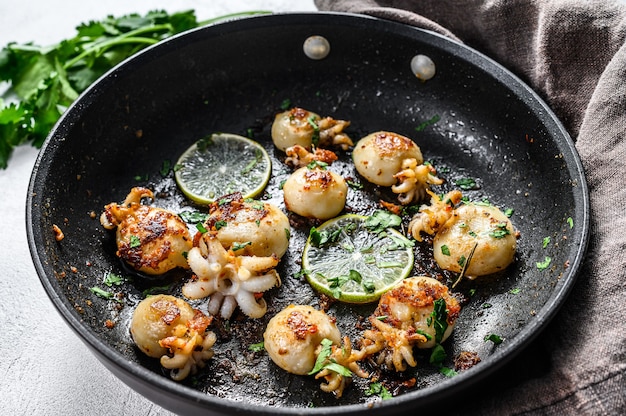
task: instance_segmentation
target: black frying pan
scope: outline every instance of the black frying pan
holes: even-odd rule
[[[178,413],[231,414],[356,414],[366,410],[373,414],[392,414],[437,403],[485,379],[538,335],[560,306],[571,287],[586,248],[589,206],[585,180],[571,140],[551,111],[529,88],[491,59],[441,36],[400,24],[362,16],[318,13],[263,16],[198,29],[168,40],[141,53],[108,73],[80,97],[51,133],[38,158],[30,184],[27,205],[27,230],[33,260],[45,289],[68,324],[107,367],[123,381],[155,402]],[[170,283],[170,292],[179,293],[178,275],[147,282],[136,277],[121,288],[125,295],[122,305],[96,297],[88,288],[101,285],[107,271],[132,277],[115,256],[114,234],[103,229],[97,218],[106,203],[122,201],[132,186],[145,185],[157,191],[156,205],[178,210],[192,208],[178,191],[171,176],[160,176],[163,160],[174,161],[186,147],[209,133],[222,131],[246,135],[250,130],[274,158],[273,177],[263,197],[284,207],[278,183],[290,172],[281,162],[284,155],[274,149],[268,134],[271,122],[285,98],[297,106],[352,122],[348,132],[356,139],[376,130],[391,130],[413,138],[447,181],[439,190],[453,189],[455,178],[476,177],[479,186],[465,194],[473,200],[489,199],[494,204],[514,210],[513,223],[521,233],[515,263],[503,274],[473,282],[465,281],[455,289],[467,300],[454,333],[445,345],[451,358],[463,350],[479,353],[481,363],[448,379],[428,364],[428,353],[417,353],[418,368],[385,379],[393,387],[414,376],[417,382],[413,388],[398,388],[399,396],[381,403],[364,394],[368,383],[357,379],[340,400],[320,391],[313,377],[292,376],[277,368],[265,354],[248,352],[248,345],[261,341],[267,319],[291,302],[319,305],[319,297],[303,280],[293,277],[308,228],[294,228],[291,246],[280,266],[283,286],[270,292],[269,313],[261,320],[234,319],[218,325],[219,339],[213,361],[195,377],[179,384],[164,377],[157,360],[145,357],[134,347],[128,332],[128,319],[145,288]],[[355,307],[333,304],[328,313],[337,317],[341,330],[355,341],[360,333],[354,322],[370,314],[375,305]],[[362,191],[351,191],[347,209],[370,214],[380,199],[392,200],[386,191],[367,184]],[[435,78],[422,83],[410,72],[410,59],[418,53],[432,57],[438,70]],[[314,61],[303,54],[303,42],[311,35],[323,35],[332,45],[327,58]],[[429,246],[418,246],[415,273],[439,274],[443,279],[453,279],[427,261]],[[344,175],[359,179],[345,152],[335,168]],[[493,332],[505,340],[497,346],[482,339]],[[66,238],[57,243],[52,232],[53,224],[62,228]],[[552,258],[551,267],[542,271],[535,266],[547,256]],[[438,117],[439,121],[417,132],[415,127]],[[556,243],[542,249],[544,236]],[[111,330],[105,326],[107,318],[117,323]]]

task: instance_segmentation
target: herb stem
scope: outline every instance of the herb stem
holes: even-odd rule
[[[127,43],[157,44],[159,40],[147,37],[143,37],[137,36],[153,32],[172,30],[172,26],[169,24],[163,24],[159,25],[153,25],[136,29],[122,34],[116,37],[99,43],[97,42],[72,59],[67,61],[64,65],[64,69],[68,69],[84,58],[94,53],[102,54],[106,50],[114,46]]]

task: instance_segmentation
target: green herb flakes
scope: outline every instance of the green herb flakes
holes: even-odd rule
[[[447,377],[453,377],[459,374],[454,370],[450,368],[442,366],[439,370],[441,374],[442,374]]]
[[[499,336],[495,334],[489,334],[485,336],[484,339],[485,342],[489,341],[493,342],[494,345],[498,345],[502,343],[503,341],[503,339]]]
[[[91,287],[89,290],[94,294],[99,297],[103,299],[110,300],[114,299],[115,295],[114,293],[106,291],[98,287]]]
[[[232,251],[235,252],[243,249],[247,246],[251,245],[252,243],[251,241],[248,241],[244,242],[234,242],[231,247]]]
[[[111,272],[108,272],[105,276],[103,283],[107,286],[109,287],[122,285],[126,280],[123,276],[118,275]]]
[[[440,120],[440,115],[436,115],[430,118],[430,119],[423,122],[414,129],[418,132],[422,131],[427,127],[434,124]]]
[[[264,342],[260,342],[258,343],[257,343],[249,345],[248,350],[252,351],[253,352],[260,352],[264,351],[265,347],[264,346]]]
[[[195,224],[200,222],[204,222],[208,218],[208,214],[198,211],[183,211],[178,214],[181,219],[185,222],[189,224]]]
[[[134,235],[131,235],[129,239],[129,246],[132,250],[132,248],[136,248],[141,246],[141,242],[140,238]]]
[[[552,260],[551,257],[547,256],[546,255],[544,261],[538,262],[536,264],[537,269],[541,271],[547,269],[550,265]]]
[[[392,398],[393,396],[383,384],[379,382],[374,382],[370,384],[368,389],[364,393],[368,396],[378,396],[383,400],[387,400]]]
[[[399,216],[383,210],[376,210],[372,215],[368,217],[365,223],[365,227],[370,231],[376,233],[381,232],[389,228],[396,227],[401,224],[402,220]]]
[[[478,189],[478,187],[475,179],[471,178],[463,178],[455,180],[455,185],[460,187],[463,190],[471,190]]]

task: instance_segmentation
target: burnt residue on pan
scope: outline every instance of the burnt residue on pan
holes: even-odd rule
[[[449,379],[428,363],[428,352],[417,352],[418,366],[402,374],[380,374],[400,399],[374,406],[389,414],[446,397],[443,389],[471,383],[517,353],[554,314],[572,282],[586,243],[587,198],[584,178],[572,144],[559,123],[530,90],[496,64],[462,46],[426,32],[382,20],[347,15],[305,14],[248,19],[198,30],[154,48],[106,75],[72,107],[51,135],[38,160],[31,183],[27,211],[29,239],[38,274],[58,309],[78,334],[116,374],[151,399],[180,413],[209,408],[222,413],[290,411],[332,407],[350,413],[377,400],[366,394],[369,382],[356,378],[340,400],[322,392],[313,377],[289,375],[274,365],[265,353],[248,350],[250,345],[260,342],[266,324],[273,314],[293,302],[327,307],[343,332],[356,342],[374,305],[356,306],[327,302],[299,276],[301,251],[312,223],[292,216],[291,246],[278,268],[283,284],[267,293],[268,313],[259,321],[236,315],[229,321],[215,319],[213,329],[218,335],[214,358],[197,374],[178,385],[163,375],[158,361],[144,356],[133,344],[127,327],[134,306],[149,293],[164,292],[178,294],[187,274],[180,270],[158,279],[137,276],[122,265],[115,254],[114,234],[101,228],[98,218],[105,204],[122,201],[132,187],[142,185],[155,191],[154,205],[178,211],[205,208],[192,205],[177,189],[171,173],[160,175],[164,160],[174,161],[195,140],[215,132],[250,134],[266,148],[273,161],[273,176],[261,198],[284,208],[280,184],[291,171],[283,164],[284,155],[273,147],[268,130],[283,101],[323,114],[352,121],[347,133],[355,140],[376,130],[390,130],[413,138],[446,182],[435,189],[437,193],[457,188],[457,179],[474,178],[477,186],[462,193],[473,201],[487,200],[502,208],[513,210],[512,222],[520,234],[515,261],[505,272],[473,281],[463,281],[454,289],[465,304],[453,334],[445,343],[449,367],[462,351],[479,355],[481,362]],[[369,214],[379,207],[379,200],[395,201],[392,194],[361,179],[351,163],[350,153],[339,151],[340,159],[331,169],[362,184],[362,189],[350,188],[346,212]],[[414,274],[430,274],[449,284],[456,277],[439,269],[432,259],[428,241],[416,247]],[[435,77],[423,83],[410,72],[410,60],[417,52],[430,56],[438,67]],[[318,33],[330,41],[331,51],[325,59],[311,60],[302,53],[302,41]],[[108,289],[120,295],[108,301],[94,295],[89,288],[102,286],[108,272],[126,277],[122,284]],[[505,339],[499,346],[483,339],[491,332]],[[55,241],[52,225],[57,225],[66,237]],[[543,271],[535,265],[550,256],[551,266]],[[543,248],[544,237],[553,243]]]

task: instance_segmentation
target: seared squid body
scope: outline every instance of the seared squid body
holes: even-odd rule
[[[407,137],[395,133],[384,131],[379,131],[370,134],[363,138],[356,144],[352,153],[352,157],[356,168],[359,173],[370,182],[383,186],[391,186],[395,184],[397,180],[395,175],[402,171],[404,161],[408,159],[415,159],[416,165],[420,165],[424,162],[421,151],[417,144]]]
[[[317,114],[301,108],[295,107],[276,115],[272,125],[271,134],[273,142],[277,148],[283,151],[293,146],[298,145],[305,148],[338,146],[345,150],[353,144],[352,140],[342,131],[350,125],[350,121],[336,120],[330,117],[321,117]]]
[[[278,274],[274,269],[279,263],[278,256],[236,256],[232,250],[226,250],[212,232],[206,232],[197,238],[194,247],[188,252],[188,262],[194,274],[191,280],[184,284],[182,291],[183,295],[190,299],[201,299],[211,296],[208,305],[208,311],[213,315],[219,314],[226,319],[230,318],[237,306],[247,316],[251,318],[260,318],[266,313],[267,307],[266,303],[262,296],[263,292],[280,285],[280,279]]]
[[[261,257],[274,256],[281,258],[288,249],[290,232],[290,225],[287,216],[275,205],[265,202],[254,200],[244,200],[239,192],[220,198],[210,205],[209,216],[205,223],[205,228],[214,232],[214,234],[226,249],[232,249],[235,255],[259,256]]]
[[[161,365],[170,370],[171,378],[178,381],[184,379],[190,374],[195,374],[198,368],[202,368],[213,355],[212,348],[216,340],[215,334],[207,329],[212,320],[201,312],[192,308],[188,303],[183,300],[170,295],[155,295],[147,298],[140,302],[133,313],[130,330],[133,339],[138,348],[149,357],[160,358]]]
[[[177,215],[164,209],[140,204],[143,198],[153,198],[153,193],[145,188],[137,187],[132,189],[122,204],[113,203],[106,205],[100,219],[101,224],[107,229],[116,229],[117,255],[136,270],[151,275],[157,275],[162,274],[177,267],[188,268],[187,260],[184,255],[192,248],[192,240],[187,226],[183,220]]]
[[[368,377],[366,373],[358,366],[358,361],[364,357],[360,351],[353,351],[348,337],[342,338],[334,320],[325,313],[307,305],[289,305],[270,320],[264,334],[264,346],[273,362],[281,368],[293,374],[302,375],[310,375],[323,348],[331,348],[326,363],[335,363],[348,369],[359,377]],[[326,392],[331,392],[340,398],[351,378],[324,367],[316,375],[317,379],[323,378],[326,382],[321,384],[321,389]]]
[[[417,363],[413,355],[413,348],[432,348],[438,343],[444,342],[452,332],[461,308],[456,298],[449,294],[447,286],[432,278],[424,276],[407,278],[382,296],[374,313],[369,319],[373,329],[365,331],[362,351],[368,355],[376,355],[378,363],[396,371],[404,371],[408,366],[415,367]],[[439,334],[436,328],[440,328]]]
[[[513,225],[508,217],[498,208],[494,206],[471,204],[462,204],[454,210],[451,216],[436,233],[433,242],[434,258],[441,268],[455,272],[461,272],[465,261],[469,261],[465,271],[465,276],[471,279],[481,276],[495,273],[503,270],[513,262],[515,256],[517,237]]]
[[[336,173],[316,165],[312,167],[303,167],[292,173],[283,185],[285,207],[290,211],[307,218],[328,219],[335,217],[344,209],[347,197],[348,187],[343,177]]]

